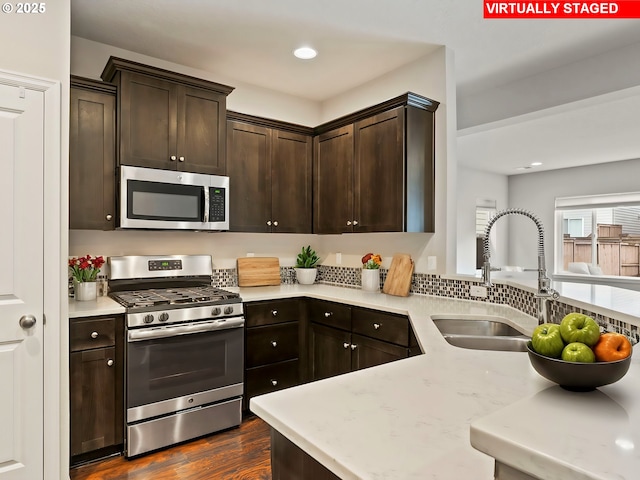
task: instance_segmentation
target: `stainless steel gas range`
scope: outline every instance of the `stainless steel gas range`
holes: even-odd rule
[[[125,401],[126,421],[125,456],[131,457],[240,424],[243,388],[244,350],[244,322],[242,301],[238,294],[212,286],[212,259],[205,255],[182,256],[126,256],[109,258],[109,295],[126,308],[126,336]]]

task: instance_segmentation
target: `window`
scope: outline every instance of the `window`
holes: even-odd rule
[[[481,269],[484,263],[484,233],[487,225],[491,219],[497,212],[495,200],[477,200],[476,205],[475,227],[476,233],[476,269]],[[495,252],[495,247],[496,237],[495,230],[492,230],[490,237],[490,250]]]
[[[603,275],[640,278],[640,192],[578,197],[556,198],[556,232],[560,232],[556,239],[556,274],[572,273],[584,275]]]

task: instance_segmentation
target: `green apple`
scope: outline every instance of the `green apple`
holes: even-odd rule
[[[571,362],[590,363],[595,362],[595,355],[591,348],[587,345],[583,343],[579,342],[572,342],[565,346],[562,352],[561,356],[562,360]]]
[[[560,327],[558,324],[546,323],[535,328],[532,335],[531,340],[533,349],[538,353],[542,355],[555,358],[559,358],[561,355],[565,345],[560,331]]]
[[[582,342],[590,347],[595,345],[598,341],[600,336],[600,328],[596,321],[592,318],[586,315],[579,313],[570,313],[563,318],[560,324],[560,331],[563,339],[566,344],[574,342]]]

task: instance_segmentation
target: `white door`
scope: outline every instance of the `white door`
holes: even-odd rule
[[[0,84],[0,393],[0,480],[38,480],[43,478],[43,293],[43,262],[44,258],[43,215],[44,97],[43,92]]]

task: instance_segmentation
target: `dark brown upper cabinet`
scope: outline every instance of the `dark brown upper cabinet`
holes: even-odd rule
[[[324,234],[359,232],[433,232],[435,211],[434,172],[434,113],[440,103],[408,92],[393,99],[317,127],[314,142],[314,157],[313,232]]]
[[[249,232],[311,233],[312,225],[311,211],[312,193],[312,128],[305,127],[232,112],[228,112],[227,131],[227,171],[230,178],[230,231]]]
[[[226,175],[226,97],[234,89],[227,86],[117,58],[111,56],[102,74],[102,79],[118,85],[118,164],[210,174]]]
[[[115,203],[116,125],[115,119],[116,87],[106,83],[72,76],[70,83],[69,192],[69,229],[114,230],[116,218]]]

